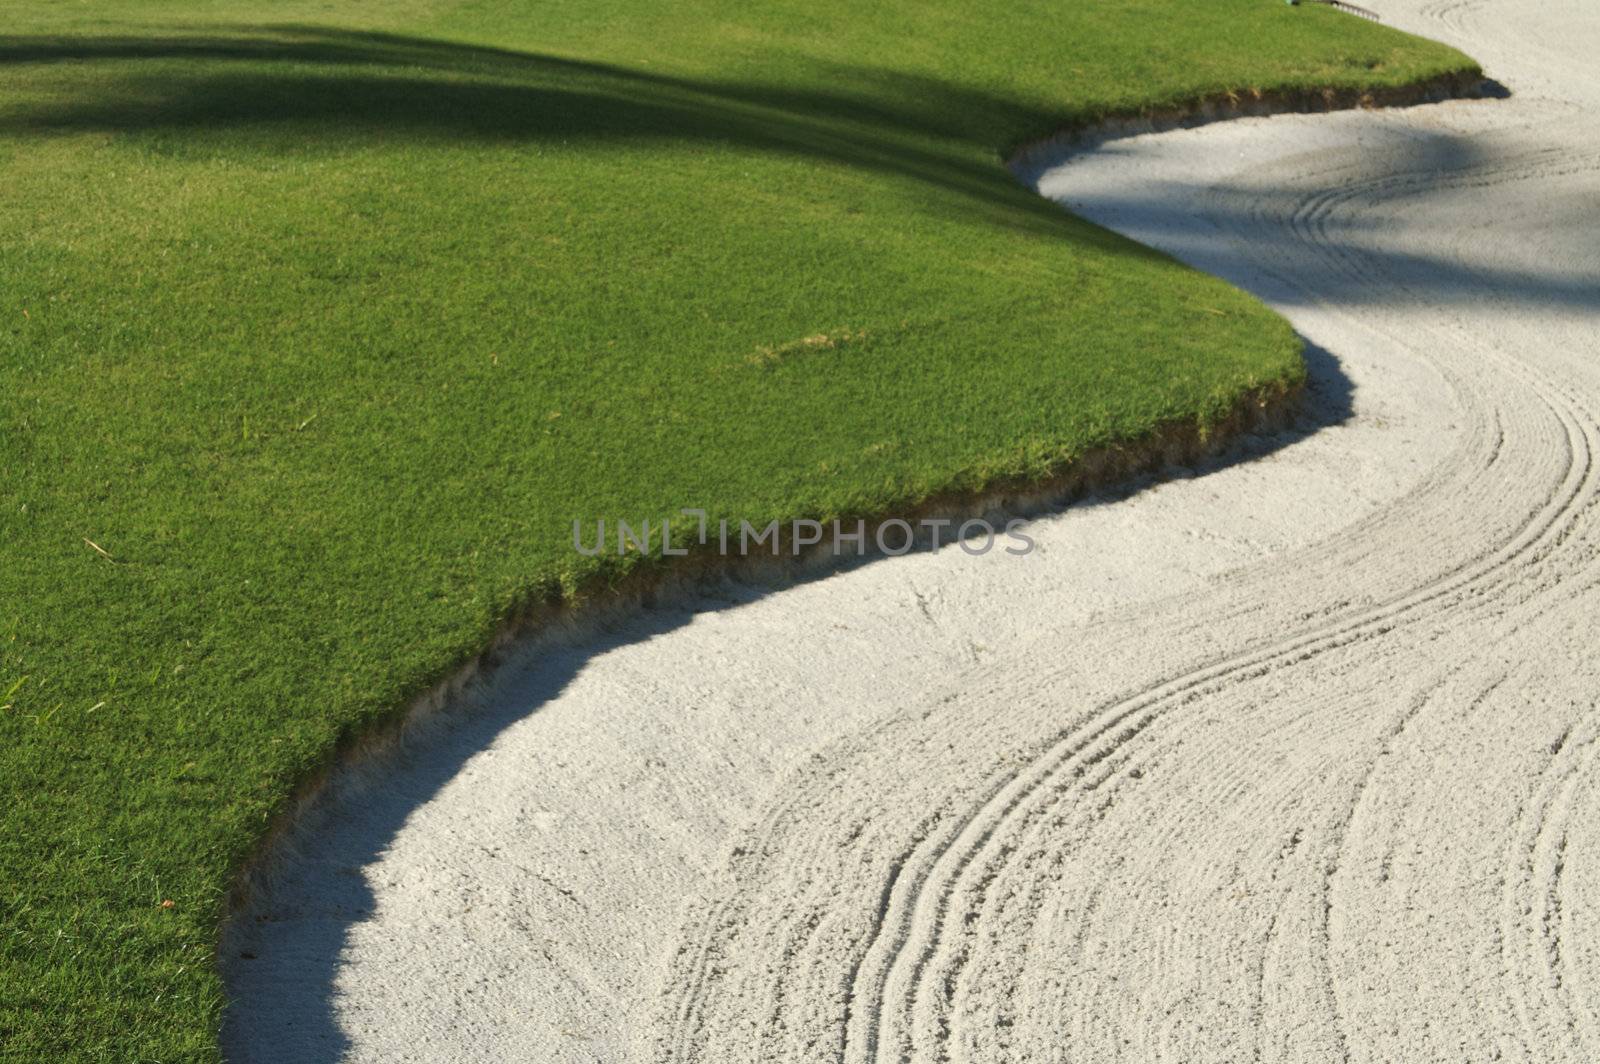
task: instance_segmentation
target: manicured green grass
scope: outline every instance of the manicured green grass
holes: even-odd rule
[[[1013,183],[1000,152],[1062,126],[1228,90],[1397,86],[1472,66],[1463,55],[1327,11],[1268,0],[1120,0],[982,5],[941,0],[692,0],[301,2],[114,0],[46,5],[0,1],[0,184],[0,1056],[7,1060],[212,1060],[221,996],[211,957],[230,879],[290,789],[348,736],[472,654],[511,608],[618,576],[570,548],[572,519],[656,517],[693,504],[734,519],[883,512],[937,492],[1050,472],[1088,448],[1138,436],[1165,419],[1214,419],[1245,389],[1302,373],[1295,337],[1251,298],[1057,211]],[[826,332],[849,341],[813,348],[795,341]]]

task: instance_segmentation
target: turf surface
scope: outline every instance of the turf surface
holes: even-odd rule
[[[1137,437],[1164,419],[1214,419],[1246,388],[1299,376],[1298,344],[1284,324],[1244,295],[1068,216],[1016,186],[1000,153],[1059,127],[1226,91],[1399,86],[1472,65],[1464,56],[1330,11],[1263,0],[1137,0],[977,5],[931,0],[644,3],[640,0],[247,4],[240,1],[2,3],[0,60],[0,1058],[169,1062],[212,1059],[222,1000],[212,953],[230,879],[286,796],[337,744],[476,651],[508,609],[614,579],[621,567],[571,550],[572,518],[661,516],[691,504],[734,519],[885,512],[933,493],[1050,472],[1088,448]]]

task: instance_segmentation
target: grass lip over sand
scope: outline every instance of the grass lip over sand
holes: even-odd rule
[[[1203,22],[1174,0],[981,11],[927,3],[742,5],[709,0],[667,11],[626,0],[507,13],[491,5],[404,0],[381,11],[290,1],[277,28],[254,25],[248,5],[104,0],[92,12],[1,3],[0,70],[0,560],[0,1060],[214,1060],[222,997],[213,952],[238,874],[316,776],[527,616],[657,580],[656,561],[578,558],[569,542],[574,518],[654,518],[694,505],[737,522],[896,514],[1083,474],[1090,455],[1139,455],[1161,432],[1217,439],[1246,402],[1289,395],[1304,376],[1296,336],[1253,298],[1060,211],[1018,185],[1000,163],[1004,153],[1054,131],[1236,96],[1405,92],[1477,69],[1460,53],[1334,14],[1253,0],[1221,0]]]
[[[728,577],[774,585],[823,575],[844,565],[883,559],[877,551],[834,555],[828,542],[796,550],[781,533],[767,554],[727,555],[692,546],[687,555],[669,560],[653,556],[601,591],[533,604],[506,618],[480,652],[418,695],[402,710],[346,737],[326,763],[301,782],[236,877],[218,951],[231,951],[229,930],[237,920],[253,918],[252,903],[269,890],[281,847],[342,771],[382,771],[383,759],[404,750],[418,733],[425,743],[434,716],[449,713],[461,694],[474,684],[488,681],[504,660],[538,650],[539,641],[557,630],[562,641],[579,637],[635,609],[656,607],[668,602],[693,602],[700,589]],[[1046,476],[991,484],[981,491],[958,492],[927,498],[911,509],[888,514],[840,514],[841,523],[864,519],[868,542],[875,542],[877,527],[888,521],[939,518],[957,522],[972,518],[1029,517],[1061,507],[1094,492],[1123,485],[1137,477],[1191,467],[1222,452],[1242,433],[1278,431],[1290,423],[1303,392],[1303,381],[1255,388],[1240,396],[1227,416],[1206,424],[1187,421],[1162,424],[1140,439],[1088,452]]]
[[[1021,173],[1040,160],[1056,161],[1066,147],[1101,144],[1129,136],[1178,129],[1196,128],[1217,121],[1288,114],[1322,113],[1354,109],[1390,109],[1424,105],[1455,99],[1500,98],[1505,91],[1475,66],[1408,84],[1368,89],[1351,88],[1295,89],[1270,92],[1228,93],[1205,96],[1182,106],[1113,114],[1091,124],[1066,126],[1052,134],[1015,147],[1006,153],[1007,166]]]

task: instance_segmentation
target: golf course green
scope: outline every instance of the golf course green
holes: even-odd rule
[[[573,520],[657,520],[691,506],[734,521],[887,514],[939,495],[1059,473],[1088,450],[1139,440],[1164,424],[1215,424],[1246,395],[1301,380],[1300,343],[1287,324],[1248,295],[1067,214],[1020,186],[1002,163],[1010,151],[1059,130],[1224,97],[1397,89],[1476,69],[1463,54],[1324,8],[1261,0],[1124,0],[976,5],[937,0],[762,2],[399,0],[395,3],[96,0],[56,6],[0,1],[0,851],[0,1061],[213,1061],[223,1000],[213,956],[232,884],[291,794],[341,747],[482,649],[501,621],[526,606],[597,594],[648,559],[576,553]]]

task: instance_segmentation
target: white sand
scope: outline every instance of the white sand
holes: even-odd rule
[[[1037,554],[974,558],[954,549],[877,562],[774,594],[730,584],[723,600],[645,613],[609,638],[529,654],[476,695],[483,707],[377,782],[351,781],[297,839],[301,850],[232,961],[227,1045],[233,1060],[482,1061],[1600,1061],[1600,671],[1600,468],[1600,9],[1590,0],[1418,3],[1380,4],[1389,22],[1465,46],[1516,96],[1396,111],[1250,120],[1112,142],[1035,176],[1046,195],[1262,294],[1315,343],[1312,433],[1253,443],[1260,456],[1036,521]]]

